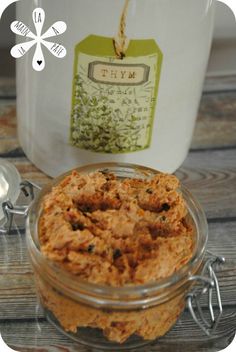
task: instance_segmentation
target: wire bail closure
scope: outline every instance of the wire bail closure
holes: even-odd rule
[[[190,277],[190,281],[196,281],[204,285],[202,288],[197,287],[190,293],[186,297],[187,301],[187,305],[193,319],[200,328],[207,336],[211,336],[215,331],[218,325],[223,312],[220,290],[218,280],[213,267],[225,262],[225,258],[221,256],[216,256],[210,252],[206,251],[212,256],[206,261],[202,271],[202,275],[198,276],[194,276]],[[204,314],[202,309],[200,300],[204,297],[205,294],[208,294],[208,300],[209,318]],[[213,308],[213,295],[216,295],[217,306]]]
[[[28,212],[31,206],[31,205],[35,198],[35,189],[40,190],[42,189],[38,185],[26,180],[20,183],[20,189],[24,196],[30,199],[30,203],[27,205],[15,205],[9,200],[6,201],[2,203],[2,207],[4,215],[4,218],[2,227],[0,227],[0,235],[1,233],[5,234],[9,234],[11,230],[13,221],[14,215],[19,215],[25,217],[28,215]]]

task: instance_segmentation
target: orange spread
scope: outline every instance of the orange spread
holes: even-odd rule
[[[43,203],[43,211],[39,223],[39,237],[42,253],[47,257],[78,277],[89,282],[117,287],[128,285],[138,285],[153,282],[170,276],[177,270],[190,260],[192,255],[194,242],[192,225],[187,220],[187,209],[181,193],[178,179],[172,175],[160,173],[149,179],[118,179],[112,174],[104,172],[97,172],[83,175],[74,170],[70,175],[66,177],[45,196]],[[44,299],[44,303],[52,310],[64,328],[68,331],[76,331],[79,326],[87,326],[100,328],[108,338],[114,341],[122,342],[135,332],[148,340],[163,335],[163,331],[170,327],[183,307],[180,308],[180,299],[176,298],[173,302],[169,304],[170,310],[165,307],[156,307],[138,312],[121,313],[117,312],[108,314],[104,311],[86,307],[57,294],[54,290],[41,288],[41,294]],[[161,311],[169,313],[163,322],[160,316]],[[152,319],[158,316],[159,321]],[[72,317],[70,311],[74,312]],[[141,316],[138,320],[137,314]]]

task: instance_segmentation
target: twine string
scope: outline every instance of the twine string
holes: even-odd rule
[[[120,20],[119,29],[117,36],[114,37],[113,42],[116,55],[118,59],[122,59],[125,57],[125,53],[127,49],[129,44],[129,40],[125,34],[126,26],[126,21],[128,9],[130,1],[131,0],[125,0],[124,8],[123,9]]]

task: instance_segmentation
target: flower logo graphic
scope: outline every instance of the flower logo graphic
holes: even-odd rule
[[[64,58],[66,55],[66,48],[60,44],[44,40],[51,37],[57,36],[65,32],[67,28],[66,23],[62,21],[58,21],[51,25],[47,31],[42,35],[42,31],[45,19],[45,11],[41,8],[36,8],[32,14],[34,26],[35,26],[36,34],[35,34],[23,23],[19,21],[13,21],[11,25],[11,29],[15,34],[32,39],[26,42],[15,45],[11,50],[11,55],[15,58],[19,58],[23,56],[36,44],[36,47],[32,62],[32,66],[34,70],[38,71],[42,71],[45,67],[45,61],[42,49],[42,45],[46,47],[55,57],[60,58]]]

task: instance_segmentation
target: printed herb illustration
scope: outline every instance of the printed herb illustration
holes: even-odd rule
[[[71,138],[73,144],[82,149],[87,149],[95,152],[118,153],[131,152],[146,148],[148,145],[151,125],[149,116],[150,112],[148,107],[142,104],[142,100],[147,100],[146,93],[154,89],[147,84],[143,89],[143,99],[137,97],[136,87],[117,87],[110,85],[95,84],[88,81],[88,79],[85,75],[80,73],[75,78],[74,101],[72,115]]]

